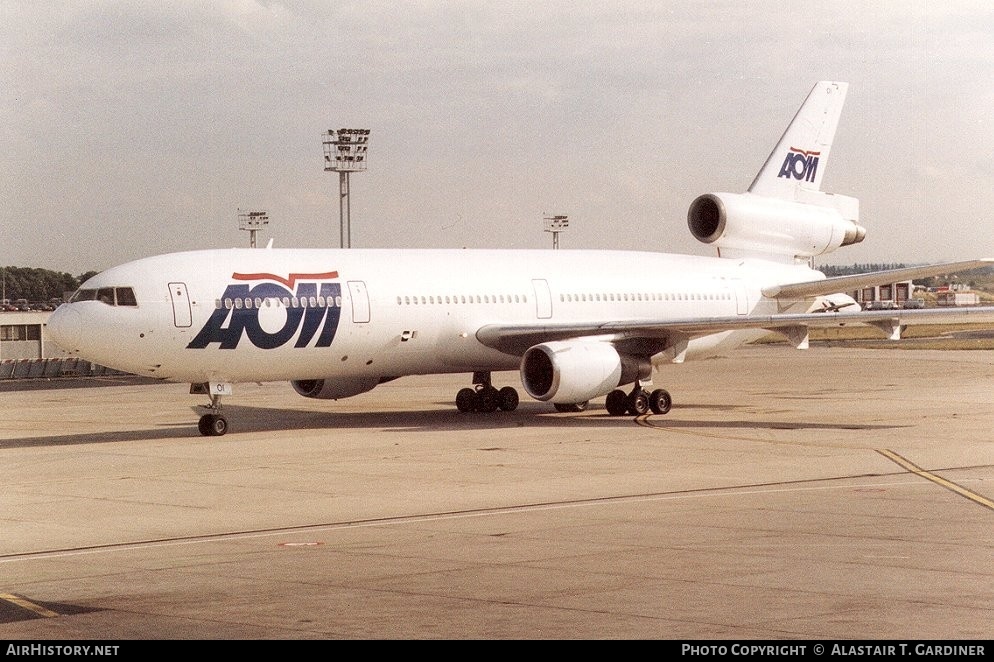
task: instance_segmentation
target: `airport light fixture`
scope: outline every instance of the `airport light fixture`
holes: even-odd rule
[[[250,231],[250,246],[255,249],[257,245],[256,237],[258,231],[268,225],[269,219],[267,211],[254,211],[242,212],[239,208],[238,212],[239,230]]]
[[[340,181],[339,195],[340,203],[340,247],[351,248],[351,231],[349,189],[349,173],[364,171],[367,166],[367,153],[370,130],[342,128],[337,130],[329,130],[323,134],[324,168],[325,172],[338,172]]]
[[[559,233],[567,229],[568,227],[568,216],[564,215],[557,215],[544,218],[545,224],[545,231],[553,234],[553,249],[559,249]]]

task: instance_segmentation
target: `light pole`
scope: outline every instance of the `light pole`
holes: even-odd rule
[[[366,170],[367,163],[366,159],[370,129],[351,129],[343,128],[336,130],[329,130],[323,134],[324,168],[325,172],[338,172],[340,180],[339,196],[340,200],[340,248],[351,248],[351,235],[349,189],[349,176],[351,172],[357,172]]]
[[[553,236],[553,249],[559,249],[559,233],[567,229],[568,227],[568,216],[564,215],[557,215],[544,218],[546,232],[551,232]]]
[[[258,230],[268,225],[269,219],[267,211],[255,211],[243,212],[239,209],[238,217],[239,225],[239,230],[250,231],[250,244],[251,248],[256,248],[257,244],[256,238]]]

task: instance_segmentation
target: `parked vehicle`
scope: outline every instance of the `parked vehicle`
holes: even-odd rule
[[[865,304],[864,309],[869,311],[880,310],[893,310],[899,308],[896,302],[889,300],[885,300],[881,301],[872,301]]]

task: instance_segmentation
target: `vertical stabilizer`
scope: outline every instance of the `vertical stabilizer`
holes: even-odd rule
[[[748,192],[763,196],[798,201],[803,195],[802,190],[819,191],[849,84],[841,82],[823,81],[817,83],[811,91],[750,187]]]

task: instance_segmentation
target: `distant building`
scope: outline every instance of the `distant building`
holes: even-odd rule
[[[64,352],[53,343],[46,338],[45,328],[50,312],[44,311],[32,311],[30,312],[0,312],[0,359],[37,359],[67,356]]]
[[[945,307],[964,306],[970,306],[979,305],[980,301],[979,296],[975,291],[950,290],[937,291],[937,305]]]

